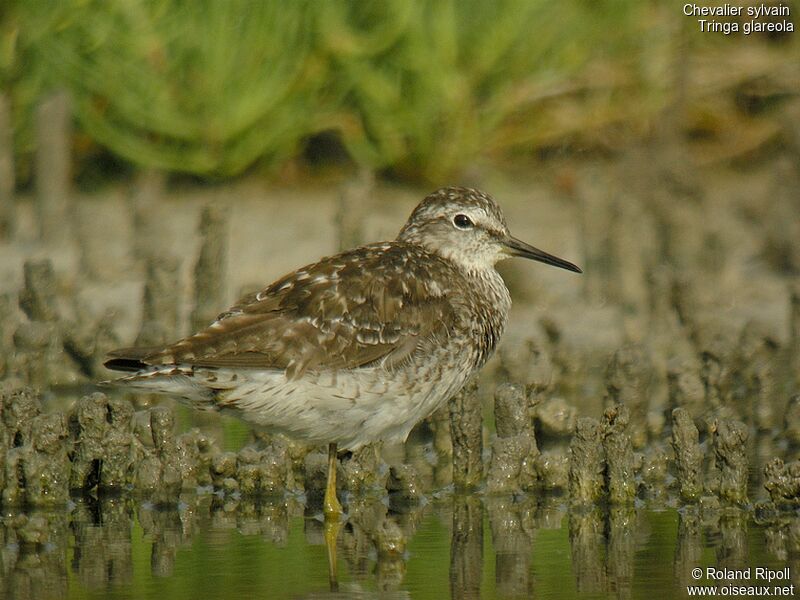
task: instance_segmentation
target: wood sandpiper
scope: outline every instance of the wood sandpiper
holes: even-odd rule
[[[490,196],[475,189],[447,187],[430,194],[416,207],[395,241],[367,245],[326,258],[288,274],[261,291],[244,297],[202,331],[164,347],[118,349],[109,355],[105,367],[130,373],[115,381],[145,390],[178,396],[196,408],[231,411],[251,423],[314,444],[328,444],[329,460],[324,506],[325,518],[336,519],[341,512],[335,483],[337,449],[354,450],[372,441],[404,441],[413,427],[454,395],[489,358],[503,333],[511,303],[510,294],[494,265],[507,257],[524,257],[580,273],[577,266],[512,237],[500,208]]]

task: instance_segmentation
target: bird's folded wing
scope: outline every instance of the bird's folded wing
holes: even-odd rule
[[[398,249],[376,246],[365,253],[350,253],[331,258],[291,273],[261,292],[247,296],[205,329],[192,336],[161,349],[119,351],[111,356],[119,368],[124,367],[124,360],[139,360],[146,365],[181,364],[214,367],[258,368],[285,369],[289,376],[296,377],[309,370],[350,369],[380,363],[387,367],[399,364],[427,341],[444,338],[449,334],[446,323],[453,323],[452,306],[441,284],[432,285],[425,261],[409,260],[407,247]]]

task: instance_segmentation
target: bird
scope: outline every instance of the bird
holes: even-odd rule
[[[343,511],[336,495],[336,461],[339,450],[356,450],[369,442],[404,442],[413,427],[458,392],[492,355],[506,327],[512,297],[495,265],[505,258],[521,257],[580,273],[580,267],[512,237],[500,207],[490,195],[473,188],[445,187],[428,195],[417,205],[394,241],[372,243],[325,258],[291,272],[260,291],[245,296],[204,329],[166,346],[118,349],[108,354],[105,367],[126,373],[111,383],[174,396],[198,409],[231,412],[253,425],[316,445],[328,444],[328,473],[323,505],[325,519],[337,519]]]

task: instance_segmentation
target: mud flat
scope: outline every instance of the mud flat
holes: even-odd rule
[[[795,234],[798,175],[788,162],[778,170],[756,165],[746,176],[730,170],[687,179],[680,167],[632,154],[616,164],[564,164],[539,179],[569,181],[564,189],[490,173],[481,182],[506,208],[516,236],[579,262],[587,272],[583,279],[526,264],[502,265],[516,304],[500,351],[473,383],[418,427],[404,447],[371,446],[340,458],[338,483],[348,519],[339,539],[342,556],[354,574],[368,567],[382,589],[396,589],[405,576],[417,531],[432,513],[445,527],[450,593],[465,597],[483,588],[481,561],[491,539],[498,590],[523,597],[538,588],[536,548],[555,530],[563,534],[561,550],[578,591],[630,593],[636,557],[648,534],[667,539],[658,510],[672,516],[670,579],[688,585],[687,571],[701,561],[706,540],[715,540],[719,563],[734,567],[753,556],[752,531],[763,537],[767,559],[787,562],[796,578],[800,473],[800,268]],[[15,214],[0,214],[0,357],[1,403],[0,531],[4,540],[2,594],[33,598],[45,588],[64,592],[64,571],[72,567],[87,587],[133,578],[132,522],[147,532],[153,576],[170,576],[183,547],[207,532],[238,531],[284,545],[298,522],[308,545],[325,540],[320,515],[326,456],[320,450],[257,432],[245,443],[229,444],[218,419],[192,415],[172,402],[94,386],[111,375],[101,367],[106,351],[127,344],[158,344],[179,337],[225,308],[241,292],[253,292],[292,268],[357,242],[393,236],[421,192],[384,185],[363,174],[348,184],[287,191],[248,180],[211,190],[170,189],[163,174],[146,172],[102,203],[109,220],[58,229],[59,214],[95,214],[82,204],[99,201],[68,190],[55,156],[41,155],[42,164],[55,164],[52,180],[40,186],[35,199],[17,198]],[[60,558],[67,547],[82,549],[72,566]]]

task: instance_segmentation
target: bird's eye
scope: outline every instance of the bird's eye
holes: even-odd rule
[[[453,217],[453,222],[455,226],[461,229],[468,229],[472,227],[473,223],[471,219],[466,215],[464,214],[458,214]]]

